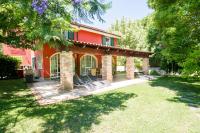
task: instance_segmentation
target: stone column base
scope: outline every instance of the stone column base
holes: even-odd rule
[[[135,58],[131,57],[127,57],[126,60],[126,75],[127,79],[134,79],[134,60],[133,59]]]
[[[113,81],[112,68],[112,55],[106,55],[102,56],[102,76],[103,80],[108,80],[106,81],[112,82]]]
[[[67,52],[66,51],[62,51],[60,55],[60,80],[61,84],[63,87],[63,89],[68,90],[72,90],[73,88],[73,53],[71,51]]]
[[[149,58],[144,58],[143,61],[143,66],[142,67],[144,74],[148,75],[149,73]]]

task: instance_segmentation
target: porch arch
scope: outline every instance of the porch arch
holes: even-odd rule
[[[58,52],[56,53],[54,53],[54,54],[50,56],[50,79],[59,79],[60,77],[60,54],[62,53]],[[75,74],[75,59],[73,56],[73,74]]]
[[[54,53],[54,54],[50,56],[50,79],[59,79],[60,75],[60,52],[56,52],[58,53]]]
[[[86,54],[80,57],[80,75],[85,75],[89,74],[89,71],[93,68],[97,68],[98,66],[98,60],[96,56],[91,54]]]

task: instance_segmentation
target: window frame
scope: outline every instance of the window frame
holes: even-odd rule
[[[74,40],[75,36],[74,34],[76,34],[72,31],[64,31],[64,37],[68,40]]]
[[[106,36],[102,36],[102,45],[109,46],[114,46],[114,38],[112,37]],[[108,40],[108,41],[107,42],[107,40]]]
[[[83,55],[80,59],[80,75],[84,75],[86,74],[83,74],[82,65],[83,60],[84,62],[85,63],[88,61],[84,60],[84,57],[86,59],[87,56],[90,56],[90,61],[91,59],[90,64],[90,66],[88,66],[85,64],[84,65],[85,68],[89,68],[92,69],[93,67],[93,61],[92,61],[94,58],[95,62],[95,68],[98,68],[98,60],[96,56],[94,55],[87,54]],[[85,73],[87,72],[83,72]]]

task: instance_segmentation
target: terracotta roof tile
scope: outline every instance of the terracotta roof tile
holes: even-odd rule
[[[92,43],[80,41],[69,40],[72,42],[74,42],[75,46],[76,45],[80,44],[79,45],[91,46],[97,48],[109,49],[116,50],[121,50],[125,52],[125,51],[129,52],[133,52],[139,54],[146,54],[150,55],[154,53],[146,51],[141,51],[130,49],[118,47],[110,46],[99,44]]]

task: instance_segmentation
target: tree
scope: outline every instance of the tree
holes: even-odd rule
[[[188,75],[192,74],[192,76],[199,76],[200,74],[200,50],[194,50],[193,53],[190,53],[188,58],[187,59],[183,64],[184,69],[185,68],[183,72],[184,74]]]
[[[147,22],[146,24],[147,18],[145,18],[142,20],[131,20],[124,17],[120,20],[116,20],[114,24],[112,24],[110,29],[108,30],[111,32],[121,34],[122,38],[119,39],[119,43],[120,47],[124,47],[139,50],[148,50],[147,38]]]
[[[195,73],[199,74],[198,64],[200,64],[199,58],[195,58],[197,54],[191,54],[198,51],[200,54],[200,12],[199,14],[200,0],[183,0],[185,1],[179,0],[148,0],[149,6],[155,10],[153,17],[153,22],[149,31],[148,39],[151,46],[155,47],[156,50],[159,49],[161,54],[168,62],[173,62],[184,69],[182,70],[189,75]],[[189,61],[191,63],[190,67],[186,67]]]
[[[92,20],[97,18],[100,21],[104,21],[101,16],[111,7],[111,3],[105,3],[101,1],[95,0],[15,0],[17,1],[9,0],[1,0],[0,3],[0,43],[5,43],[14,47],[33,48],[33,49],[37,46],[34,44],[42,44],[46,43],[53,44],[59,46],[59,44],[63,44],[67,45],[69,44],[64,37],[64,31],[73,30],[70,26],[71,21],[84,21],[91,22]]]
[[[110,29],[108,30],[111,32],[121,34],[122,37],[118,40],[118,43],[120,47],[124,48],[128,48],[136,50],[141,50],[145,51],[149,50],[149,45],[147,41],[147,35],[148,27],[149,17],[145,17],[144,19],[140,20],[132,20],[124,17],[120,20],[116,20],[114,24],[112,24]],[[137,59],[135,58],[134,60],[136,68],[141,69],[142,60],[141,59]],[[118,60],[118,65],[125,65],[126,63],[126,58],[122,57],[119,57]]]

